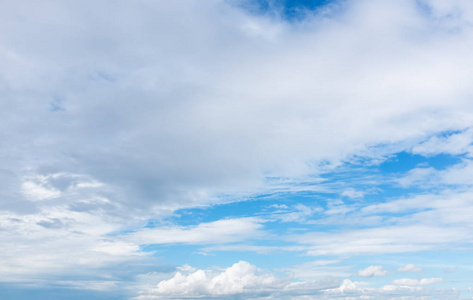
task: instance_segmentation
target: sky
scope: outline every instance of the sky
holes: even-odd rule
[[[473,299],[473,123],[473,2],[468,0],[212,0],[60,1],[3,0],[0,4],[0,300],[110,299],[119,300],[190,299]]]

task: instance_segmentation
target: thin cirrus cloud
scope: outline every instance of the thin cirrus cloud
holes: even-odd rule
[[[126,235],[124,238],[131,241],[135,244],[171,244],[175,243],[194,244],[202,244],[225,243],[241,241],[252,238],[259,238],[265,234],[261,230],[263,221],[255,218],[242,218],[240,219],[226,219],[208,223],[201,223],[197,226],[188,228],[170,227],[163,226],[158,228],[142,229],[136,232]]]
[[[50,0],[39,3],[23,0],[2,2],[0,12],[0,158],[0,247],[0,280],[4,283],[30,284],[50,288],[56,284],[74,289],[113,290],[120,286],[121,298],[238,297],[313,297],[335,299],[347,296],[387,298],[396,295],[451,297],[456,291],[423,287],[438,284],[441,279],[425,274],[427,279],[389,279],[384,285],[370,286],[372,280],[396,276],[387,269],[413,273],[437,264],[401,255],[448,250],[462,252],[472,237],[471,153],[473,116],[472,96],[473,62],[471,58],[473,7],[469,0],[332,1],[294,16],[248,9],[252,1],[137,1],[131,2],[95,1],[65,2]],[[192,255],[174,256],[164,251],[165,247],[180,247],[220,258],[187,274],[177,273],[178,265],[191,264]],[[286,278],[259,269],[256,255],[284,255],[269,267],[286,271]],[[374,257],[385,262],[388,254],[397,259],[396,264],[381,267],[376,261],[350,262],[351,257]],[[368,282],[355,282],[345,277],[357,273]],[[232,266],[219,272],[212,268],[216,265]],[[129,291],[140,286],[141,296]],[[321,262],[331,262],[335,265],[320,267]],[[385,162],[397,166],[382,169]],[[452,257],[448,264],[459,265]],[[245,262],[255,258],[255,265]]]

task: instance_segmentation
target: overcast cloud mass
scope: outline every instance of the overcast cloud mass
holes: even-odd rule
[[[473,248],[473,2],[468,0],[363,0],[301,1],[212,0],[60,1],[2,0],[0,7],[0,299],[388,299],[471,299],[473,295]]]

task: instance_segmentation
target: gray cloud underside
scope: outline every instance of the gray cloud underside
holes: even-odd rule
[[[250,192],[261,186],[267,175],[289,177],[315,172],[318,161],[336,163],[353,155],[376,155],[367,147],[382,144],[410,146],[439,131],[462,129],[470,125],[472,120],[469,82],[473,71],[469,49],[471,32],[462,22],[469,22],[468,15],[459,17],[455,26],[434,15],[425,14],[413,1],[365,1],[343,4],[332,17],[322,15],[294,24],[264,17],[252,16],[221,1],[165,3],[161,1],[130,3],[95,2],[67,3],[50,1],[40,4],[17,1],[5,3],[2,15],[2,72],[2,154],[5,158],[2,173],[8,182],[4,190],[8,210],[26,210],[17,191],[25,175],[63,172],[88,176],[107,185],[101,192],[129,209],[159,208],[170,209],[207,202],[211,196],[219,193]],[[64,181],[52,184],[60,191],[72,183]]]

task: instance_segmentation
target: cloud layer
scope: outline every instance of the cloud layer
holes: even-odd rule
[[[472,237],[472,192],[473,60],[470,52],[473,44],[473,5],[468,0],[382,0],[334,1],[297,19],[287,20],[283,15],[245,10],[246,1],[149,1],[119,2],[106,0],[81,2],[10,0],[2,1],[0,12],[0,158],[0,266],[0,281],[54,285],[67,275],[74,279],[63,285],[84,286],[78,278],[92,281],[98,289],[114,289],[120,281],[124,290],[139,284],[129,278],[148,272],[160,253],[146,247],[175,245],[201,247],[193,250],[207,254],[222,251],[274,252],[296,253],[331,261],[361,256],[464,249]],[[348,290],[354,296],[430,295],[423,285],[440,283],[439,277],[397,279],[382,287],[370,287],[342,276],[328,276],[326,281],[290,281],[242,261],[220,272],[204,269],[175,274],[175,266],[164,267],[157,286],[142,294],[139,299],[233,295],[284,297],[310,295],[310,291],[322,297],[345,297]],[[446,166],[416,164],[407,170],[378,175],[372,170],[401,153],[432,159],[440,155],[458,160]],[[174,222],[184,209],[210,209],[251,199],[245,209],[191,217]],[[371,263],[326,271],[330,274],[348,273],[350,268],[366,279],[391,275],[380,264]],[[420,272],[424,269],[402,260],[394,269],[404,272]],[[293,203],[288,199],[296,193],[307,195],[306,202]],[[287,203],[270,202],[287,192]],[[258,196],[268,201],[264,208],[256,207]],[[395,191],[384,198],[383,189]],[[333,277],[346,280],[334,285]]]

